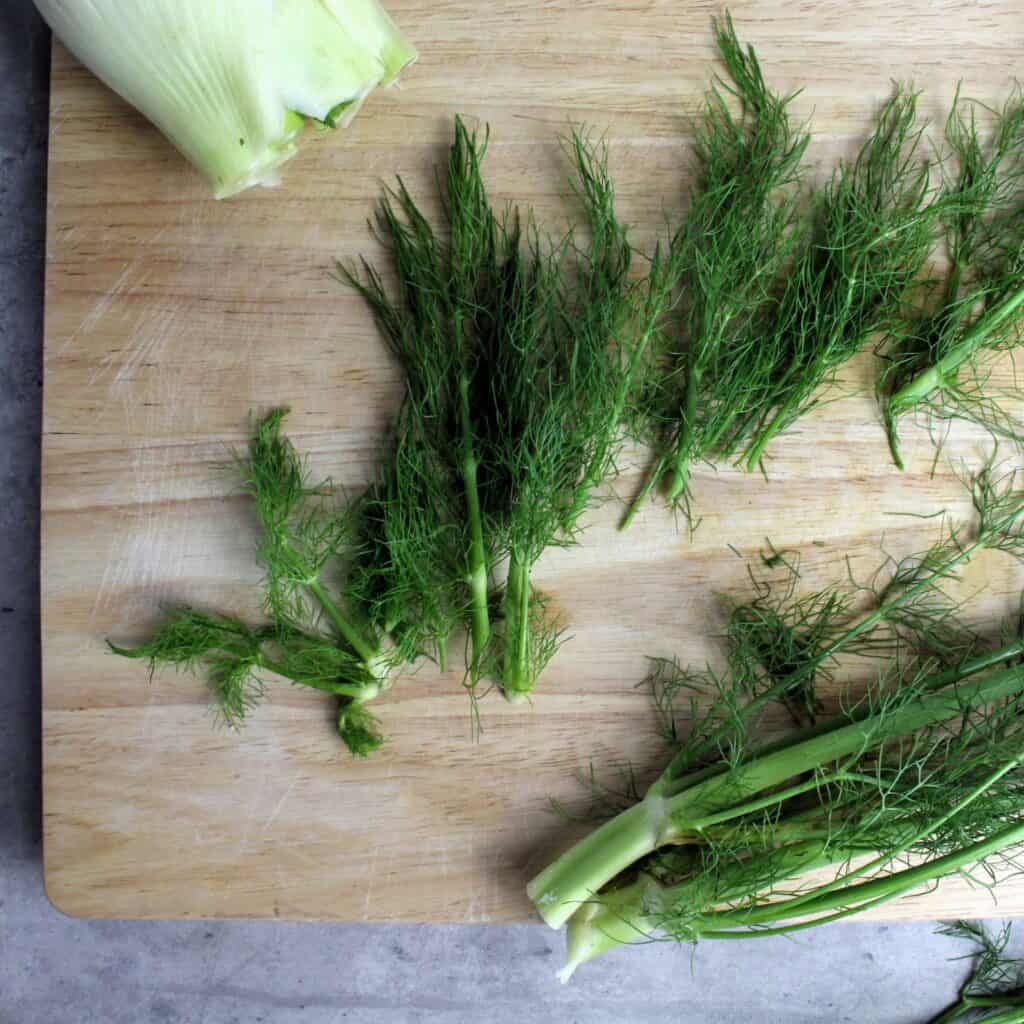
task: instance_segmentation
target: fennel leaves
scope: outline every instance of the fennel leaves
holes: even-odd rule
[[[610,475],[621,440],[621,420],[655,324],[671,299],[656,255],[653,273],[640,289],[628,280],[632,249],[616,215],[606,148],[574,132],[565,147],[574,169],[574,194],[586,220],[582,240],[574,233],[554,242],[543,235],[530,215],[511,207],[495,212],[488,200],[481,170],[487,139],[457,119],[445,180],[446,236],[437,234],[401,181],[382,201],[376,223],[400,281],[393,298],[378,271],[366,261],[360,271],[342,267],[343,276],[369,303],[385,338],[405,371],[407,386],[397,439],[403,465],[390,471],[433,477],[442,496],[423,506],[421,527],[444,543],[412,543],[408,555],[465,596],[447,602],[453,610],[462,605],[470,639],[469,682],[492,676],[509,699],[525,699],[559,642],[559,627],[545,614],[544,599],[531,585],[531,569],[547,547],[572,543],[595,490]],[[407,500],[398,486],[380,512],[384,526]],[[387,586],[376,600],[388,603]]]
[[[623,437],[622,418],[656,323],[671,298],[657,255],[649,278],[638,286],[629,280],[632,249],[616,215],[606,147],[574,132],[563,147],[574,169],[574,198],[584,213],[584,230],[550,241],[526,212],[491,209],[480,169],[487,141],[457,118],[445,181],[447,233],[436,233],[401,182],[384,197],[376,223],[398,271],[399,295],[392,299],[375,267],[339,268],[341,277],[362,294],[406,376],[405,397],[393,421],[380,470],[361,498],[340,503],[329,481],[312,482],[302,459],[282,432],[283,410],[262,419],[239,466],[261,530],[264,606],[269,623],[258,627],[191,607],[178,608],[148,642],[132,648],[111,645],[117,654],[206,673],[225,721],[237,726],[262,697],[270,673],[339,697],[338,731],[354,754],[367,754],[383,742],[367,703],[388,686],[398,666],[426,657],[446,668],[450,638],[464,630],[468,638],[466,685],[473,695],[481,679],[494,678],[509,700],[523,700],[559,644],[561,626],[547,614],[545,598],[531,585],[531,569],[547,546],[573,544],[596,489],[611,475]]]
[[[673,285],[681,292],[678,321],[663,331],[652,378],[641,398],[640,420],[647,423],[658,459],[634,507],[667,475],[670,502],[687,500],[690,465],[738,445],[748,421],[767,398],[776,360],[762,340],[773,294],[798,242],[795,200],[801,161],[810,137],[793,123],[788,109],[793,97],[776,95],[767,86],[754,51],[741,46],[731,20],[714,24],[715,40],[728,76],[714,82],[696,127],[698,177],[685,218],[670,242],[671,263],[677,275]],[[729,99],[737,101],[742,111],[738,117],[730,110]]]
[[[714,24],[715,41],[726,73],[711,87],[695,129],[699,171],[688,209],[670,243],[679,307],[666,322],[634,410],[640,434],[654,449],[654,462],[622,522],[627,526],[644,500],[664,483],[667,500],[690,516],[690,473],[694,463],[734,463],[750,471],[759,468],[772,441],[823,400],[848,361],[873,343],[887,361],[879,385],[891,447],[898,462],[896,421],[915,406],[978,419],[1000,435],[1017,438],[1019,432],[995,397],[983,394],[984,373],[967,374],[985,352],[1016,346],[1024,297],[1021,234],[1024,105],[1017,90],[999,114],[991,141],[983,141],[971,105],[957,97],[946,130],[949,154],[932,153],[918,111],[918,93],[899,84],[877,116],[873,130],[853,160],[842,160],[823,186],[808,182],[803,162],[810,135],[789,113],[794,96],[771,91],[753,48],[741,45],[730,18]],[[938,241],[945,234],[952,265],[942,285],[928,280]],[[958,177],[944,182],[951,162],[959,167]]]
[[[897,467],[903,468],[898,432],[899,419],[918,408],[940,419],[963,418],[982,424],[995,437],[1022,441],[1024,434],[988,384],[991,355],[1019,346],[1024,305],[1024,96],[1018,87],[994,117],[995,124],[985,138],[979,126],[979,105],[957,95],[944,130],[952,168],[945,190],[949,200],[942,218],[947,265],[944,272],[928,282],[920,308],[884,347],[879,389],[891,452]]]
[[[261,531],[258,558],[264,569],[263,604],[269,623],[255,629],[236,619],[186,606],[175,610],[147,642],[131,648],[110,644],[115,654],[148,661],[152,670],[165,666],[206,673],[219,710],[226,723],[237,728],[264,696],[268,673],[338,697],[337,728],[352,753],[362,757],[384,742],[374,717],[364,706],[385,688],[401,655],[399,648],[383,645],[383,636],[360,622],[346,607],[343,591],[332,584],[354,544],[352,509],[338,506],[330,480],[311,482],[306,465],[280,428],[287,412],[277,409],[257,424],[247,453],[237,461]]]
[[[975,948],[971,974],[961,987],[956,1002],[931,1020],[929,1024],[948,1024],[972,1022],[976,1024],[1016,1024],[1024,1018],[1024,966],[1006,955],[1011,933],[1011,925],[1005,924],[996,935],[991,934],[980,922],[958,921],[941,929],[939,933],[953,938],[969,940]]]

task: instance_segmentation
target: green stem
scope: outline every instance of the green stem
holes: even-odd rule
[[[960,263],[956,263],[949,274],[944,291],[943,307],[945,311],[942,322],[941,330],[943,334],[957,330],[973,304],[969,301],[957,303],[964,266]],[[883,403],[883,415],[889,448],[895,465],[901,472],[905,468],[899,446],[898,421],[903,410],[894,401],[895,395],[890,395]]]
[[[934,675],[920,685],[923,692],[933,692],[987,669],[996,667],[1006,661],[1024,655],[1024,639],[1012,642],[998,649],[975,657],[966,661],[959,666]],[[823,720],[796,733],[791,733],[756,749],[750,756],[755,759],[788,747],[794,743],[829,733],[853,721],[868,717],[873,713],[868,702],[862,702],[861,706],[847,713]],[[714,766],[700,770],[703,777],[722,772],[711,770]],[[685,777],[688,781],[694,778],[695,773]]]
[[[575,490],[574,498],[565,522],[567,528],[573,524],[585,507],[591,492],[597,484],[607,462],[611,440],[623,418],[627,400],[642,359],[657,329],[657,317],[651,314],[646,328],[634,346],[616,392],[602,438],[586,472]],[[635,513],[635,501],[618,529],[625,529]],[[643,498],[649,493],[650,485],[643,492]]]
[[[299,677],[288,671],[286,667],[261,653],[259,657],[259,664],[264,669],[289,680],[296,684],[304,685],[316,690],[338,696],[346,696],[357,702],[361,703],[380,695],[380,685],[369,683],[362,685],[341,683],[326,679],[320,680]]]
[[[990,333],[1015,314],[1024,302],[1024,285],[979,318],[964,334],[960,342],[949,350],[942,358],[894,393],[888,402],[897,415],[921,402],[934,390],[944,388],[953,380],[960,367],[972,357]]]
[[[970,996],[965,999],[969,1008],[1007,1008],[1013,1006],[1024,1006],[1024,994],[1016,995],[1006,993],[1001,995],[983,996]]]
[[[355,627],[344,617],[321,583],[317,580],[308,582],[306,586],[320,604],[331,621],[342,636],[368,667],[372,667],[379,652],[376,646],[369,644]]]
[[[899,411],[894,408],[891,398],[884,403],[883,416],[886,435],[891,456],[896,467],[902,472],[905,468],[900,449],[898,427]]]
[[[631,865],[656,849],[663,841],[663,831],[666,823],[664,802],[645,799],[604,824],[575,845],[533,879],[527,886],[528,894],[547,924],[556,929],[562,926],[582,904],[596,895],[601,887]]]
[[[815,777],[782,790],[774,791],[765,797],[727,808],[726,810],[687,821],[688,827],[696,831],[703,831],[731,820],[749,815],[769,807],[776,806],[796,797],[839,782],[862,780],[873,782],[876,780],[840,770],[827,776]]]
[[[832,880],[817,887],[812,891],[785,901],[790,916],[803,913],[800,906],[819,900],[826,895],[839,889],[846,889],[853,879],[869,874],[885,866],[954,818],[1007,774],[1019,766],[1024,758],[1024,754],[1008,761],[993,772],[969,793],[938,818],[904,839],[895,847],[856,868],[842,873]],[[775,913],[780,904],[775,904],[770,907],[754,909],[741,918],[744,925],[756,924],[764,920],[776,920]],[[741,916],[738,910],[734,916]]]
[[[518,547],[513,546],[510,556],[503,605],[505,624],[503,666],[501,684],[505,696],[514,701],[523,699],[532,689],[535,681],[530,669],[530,603],[531,589],[529,577],[529,564],[523,557]]]
[[[938,573],[930,573],[916,583],[907,587],[895,597],[888,600],[795,670],[748,702],[743,709],[743,717],[749,719],[781,693],[811,677],[824,663],[836,655],[851,642],[872,629],[898,608],[912,601],[921,592],[932,587]],[[714,754],[733,727],[733,721],[727,720],[706,737],[699,748],[689,748],[682,750],[671,760],[658,781],[669,784],[682,765],[688,765],[704,753]],[[969,559],[979,550],[987,546],[987,541],[980,539],[962,547],[937,572],[947,574]],[[964,674],[959,670],[954,670],[957,678]]]
[[[986,1016],[977,1021],[977,1024],[1022,1024],[1024,1021],[1024,1015],[1018,1007],[1024,1005],[1024,1003],[1013,1001],[1008,1006],[1013,1007],[989,1016]],[[999,1006],[1004,1004],[998,1002],[993,1005]]]
[[[890,900],[892,895],[882,895],[853,907],[847,907],[809,921],[803,921],[771,927],[762,927],[750,929],[739,927],[734,930],[709,929],[700,931],[700,937],[708,939],[746,939],[788,935],[839,921],[865,912]]]
[[[969,1008],[962,997],[958,1002],[936,1017],[931,1020],[928,1024],[949,1024],[968,1011]]]
[[[870,880],[851,887],[845,886],[836,891],[827,892],[812,900],[802,901],[794,908],[788,899],[765,907],[764,913],[756,915],[756,921],[784,921],[795,914],[803,917],[862,907],[868,902],[891,899],[904,894],[977,862],[1007,847],[1024,841],[1024,824],[1018,823],[1000,831],[994,835],[942,856],[886,876]],[[732,921],[744,925],[753,923],[751,913],[738,912],[738,918],[732,918],[728,911],[709,919],[715,928],[720,923],[728,925]]]
[[[1017,1008],[1024,1007],[1024,995],[1017,995],[1012,992],[988,996],[961,996],[957,1003],[930,1021],[929,1024],[948,1024],[959,1019],[973,1010],[988,1009],[998,1009],[1004,1012],[978,1018],[978,1024],[1020,1024],[1024,1019],[1024,1015]]]
[[[742,426],[749,416],[746,410],[732,409],[723,417],[722,421],[714,431],[706,435],[703,448],[708,457],[713,457],[717,460],[722,459],[728,459],[735,448],[735,442],[721,448],[721,442],[723,437],[728,434],[731,438],[735,438],[738,433],[742,433]],[[740,418],[740,429],[736,431],[731,431],[732,425]]]
[[[490,624],[488,606],[488,570],[477,476],[477,461],[475,452],[469,398],[469,382],[467,374],[462,372],[458,383],[462,449],[461,454],[461,470],[465,491],[470,539],[468,571],[471,605],[472,668],[479,671],[490,637]]]
[[[788,400],[779,408],[767,427],[762,430],[756,441],[747,452],[746,468],[749,473],[757,469],[762,459],[766,447],[782,429],[788,418],[792,416],[793,411],[798,404],[799,392],[793,392]]]
[[[690,454],[693,444],[702,368],[693,364],[688,375],[681,430],[673,459],[672,473],[667,494],[670,503],[675,503],[687,489],[689,481]]]
[[[645,503],[651,492],[657,484],[668,465],[668,458],[667,454],[662,454],[648,473],[644,484],[639,493],[633,498],[628,507],[618,526],[618,531],[623,531],[628,528],[640,507]]]
[[[954,684],[937,693],[925,692],[896,710],[855,721],[820,736],[814,736],[748,762],[696,786],[677,791],[671,782],[663,791],[670,802],[673,819],[677,830],[697,816],[716,812],[729,806],[739,797],[760,792],[784,782],[789,778],[862,750],[865,744],[876,746],[887,739],[910,733],[965,712],[967,708],[1014,694],[1024,687],[1024,666],[1015,666],[994,672],[977,680]]]
[[[965,268],[965,263],[963,257],[957,258],[951,255],[952,266],[946,280],[942,305],[947,310],[956,306],[956,300],[960,293],[960,288]],[[962,319],[963,314],[957,319]]]

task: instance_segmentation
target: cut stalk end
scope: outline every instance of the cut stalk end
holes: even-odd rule
[[[561,984],[567,984],[570,980],[576,969],[579,966],[579,962],[571,962],[566,963],[556,974],[556,977]]]
[[[580,907],[567,923],[567,962],[558,975],[560,981],[567,982],[579,966],[619,946],[649,940],[655,926],[644,914],[645,902],[649,896],[654,897],[660,886],[650,878],[642,877],[627,886],[597,897]]]
[[[618,531],[623,531],[628,528],[639,509],[644,504],[664,472],[666,461],[665,456],[661,456],[649,472],[642,488],[630,503],[618,526]]]
[[[547,924],[556,929],[565,924],[594,898],[596,893],[622,871],[657,848],[665,822],[664,800],[654,802],[642,801],[604,824],[561,856],[533,879],[527,886],[528,895]]]
[[[885,425],[889,449],[895,466],[902,472],[905,468],[904,462],[901,455],[897,423],[900,412],[896,407],[894,402],[891,398],[886,404],[884,411]]]

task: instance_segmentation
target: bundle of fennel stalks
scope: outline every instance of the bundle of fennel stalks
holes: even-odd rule
[[[1015,858],[1024,838],[1024,639],[1019,635],[992,639],[965,625],[944,587],[977,553],[993,549],[1024,560],[1024,494],[1013,472],[1000,477],[989,467],[972,482],[976,522],[948,528],[934,545],[917,555],[883,566],[868,588],[839,584],[818,593],[798,596],[790,584],[780,593],[762,581],[753,600],[729,606],[726,670],[691,671],[671,661],[655,661],[650,680],[672,749],[666,766],[637,803],[618,811],[529,882],[528,892],[541,916],[553,929],[568,924],[568,960],[563,981],[581,964],[617,946],[666,938],[689,942],[787,934],[849,916],[906,893],[921,891],[951,873],[994,884],[998,867],[1020,867]],[[841,711],[818,720],[814,685],[865,658],[877,661],[877,682],[863,693],[841,687]],[[755,728],[766,707],[781,700],[801,724],[780,740],[758,743]],[[684,734],[672,714],[679,699],[685,697],[690,727]]]

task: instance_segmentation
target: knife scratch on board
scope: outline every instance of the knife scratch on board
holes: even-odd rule
[[[261,831],[265,833],[273,824],[275,821],[300,780],[300,775],[295,775],[284,792],[261,827]]]
[[[93,334],[100,323],[107,315],[119,299],[128,295],[139,282],[129,282],[140,263],[139,259],[134,259],[123,265],[120,273],[112,285],[106,288],[87,314],[81,320],[78,327],[73,330],[68,338],[56,353],[58,359],[79,342],[83,336]]]
[[[250,832],[259,807],[269,773],[265,771],[260,775],[259,780],[249,806],[242,834],[236,852],[236,857],[247,852]]]
[[[106,375],[113,373],[108,389],[112,390],[133,382],[138,371],[146,364],[158,362],[166,345],[180,324],[181,318],[179,307],[175,305],[156,309],[140,318],[125,348],[116,348],[108,352],[99,362],[89,380],[89,385],[94,386]],[[129,393],[126,403],[131,410],[133,396]]]
[[[362,913],[362,920],[366,921],[370,920],[370,911],[376,880],[376,869],[380,848],[380,843],[375,840],[368,864],[367,873],[368,878],[365,888],[364,901]]]

